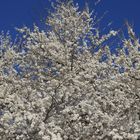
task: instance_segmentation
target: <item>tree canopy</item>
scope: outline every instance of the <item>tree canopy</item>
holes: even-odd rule
[[[101,33],[99,29],[95,26],[96,20],[93,13],[87,7],[82,11],[80,11],[78,5],[74,5],[72,1],[65,1],[67,2],[58,1],[58,3],[53,6],[53,11],[46,20],[47,31],[41,30],[35,24],[33,31],[27,27],[18,30],[21,34],[21,38],[17,38],[14,42],[11,39],[9,34],[2,33],[0,37],[0,123],[0,139],[5,140],[106,140],[122,140],[133,139],[138,140],[140,136],[140,49],[139,39],[136,37],[132,27],[127,22],[128,38],[121,39],[122,48],[117,50],[117,54],[111,54],[110,47],[108,41],[109,39],[118,35],[118,31],[111,30],[106,34]]]

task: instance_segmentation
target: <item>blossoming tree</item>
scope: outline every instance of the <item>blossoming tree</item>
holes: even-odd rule
[[[129,37],[130,38],[122,40],[123,48],[118,53],[118,55],[112,55],[110,51],[109,46],[106,42],[108,39],[117,34],[117,32],[112,30],[107,35],[102,35],[97,28],[94,27],[95,20],[87,7],[83,12],[79,10],[78,6],[75,6],[72,1],[60,2],[54,7],[54,11],[47,19],[46,23],[49,28],[47,31],[42,31],[35,25],[33,31],[26,27],[19,29],[19,32],[23,34],[22,41],[15,43],[11,43],[9,35],[1,35],[0,42],[1,55],[0,64],[1,68],[0,87],[0,139],[7,140],[92,140],[111,140],[138,139],[140,134],[140,76],[140,62],[139,41],[135,36],[133,30],[129,24],[127,24]],[[96,52],[90,51],[99,47],[99,51]],[[102,59],[105,54],[106,59]],[[123,68],[123,72],[119,71]]]

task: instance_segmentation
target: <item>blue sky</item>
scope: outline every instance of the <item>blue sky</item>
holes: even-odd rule
[[[44,16],[45,14],[45,10],[41,10],[46,7],[49,8],[49,6],[47,0],[0,0],[0,31],[4,30],[5,31],[10,30],[11,34],[15,35],[14,27],[21,27],[25,25],[32,27],[33,22],[38,23],[40,16],[39,16],[42,12]],[[128,19],[130,23],[134,24],[134,30],[135,28],[137,34],[139,35],[140,33],[140,0],[101,0],[101,2],[96,8],[99,16],[101,16],[105,11],[109,11],[103,20],[101,27],[102,26],[106,26],[108,22],[112,21],[113,22],[112,26],[114,29],[118,29],[122,27],[124,21]],[[84,1],[85,1],[89,2],[90,8],[94,8],[94,0],[74,0],[75,2],[79,2],[80,7],[83,7]]]

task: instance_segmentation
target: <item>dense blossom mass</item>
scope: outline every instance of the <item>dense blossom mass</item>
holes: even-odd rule
[[[110,38],[114,38],[119,32],[112,30],[108,33],[103,35],[95,25],[96,23],[96,19],[93,12],[92,14],[87,6],[83,11],[79,11],[79,7],[74,5],[72,1],[62,2],[59,1],[53,4],[53,11],[48,17],[46,21],[47,31],[41,30],[35,25],[33,31],[26,27],[17,30],[23,35],[21,37],[12,42],[8,33],[5,35],[3,32],[0,37],[0,140],[140,140],[140,44],[131,26],[127,23],[128,33],[128,38],[121,39],[121,45],[116,54],[112,54],[108,43]]]

